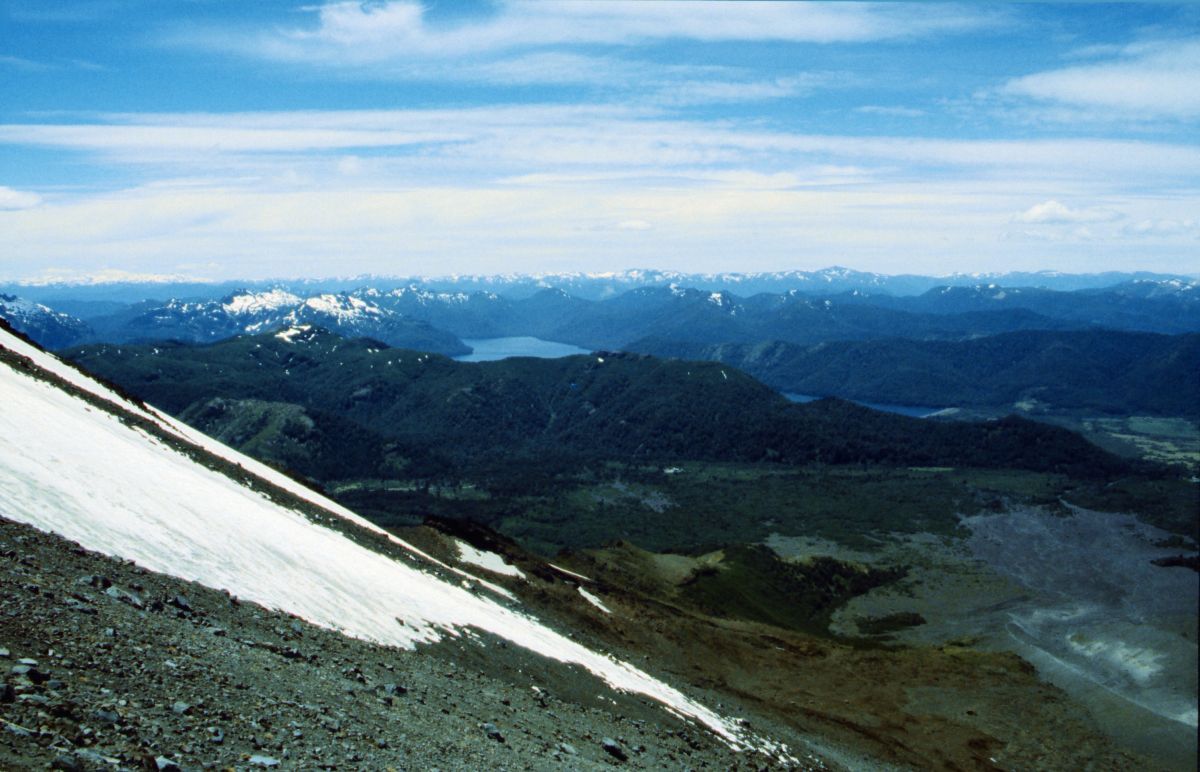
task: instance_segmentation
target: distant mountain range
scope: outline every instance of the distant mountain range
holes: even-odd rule
[[[469,353],[470,349],[451,333],[431,327],[428,323],[397,313],[359,296],[326,293],[303,297],[278,289],[268,291],[232,293],[218,300],[192,302],[173,300],[164,304],[142,303],[112,315],[91,319],[91,339],[117,342],[170,339],[197,342],[210,342],[244,334],[252,334],[291,325],[310,324],[322,326],[348,336],[366,336],[394,345],[452,355]]]
[[[57,348],[88,342],[128,343],[173,340],[208,343],[302,324],[327,329],[346,337],[367,337],[391,346],[456,356],[470,351],[463,339],[527,336],[572,344],[591,350],[630,351],[684,359],[709,359],[740,368],[783,391],[901,404],[1067,410],[1190,416],[1198,414],[1196,333],[1200,331],[1200,283],[1171,279],[1130,281],[1102,290],[1061,291],[992,285],[935,288],[917,296],[895,296],[856,291],[821,297],[795,292],[742,296],[675,285],[634,289],[607,300],[587,300],[553,288],[519,300],[493,292],[439,291],[416,285],[301,296],[282,289],[233,292],[217,300],[145,302],[85,322],[31,301],[0,295],[0,315],[42,344]]]
[[[92,330],[86,323],[79,319],[64,313],[58,312],[42,304],[11,295],[0,294],[0,317],[9,322],[16,330],[49,348],[59,348],[72,345],[88,338]]]
[[[732,292],[742,296],[793,291],[822,296],[856,291],[887,295],[917,295],[938,287],[989,285],[1038,288],[1062,291],[1105,288],[1136,281],[1196,283],[1197,276],[1143,272],[1114,272],[1071,274],[1053,271],[986,273],[960,273],[938,276],[908,274],[888,275],[834,266],[814,271],[728,272],[703,273],[642,269],[595,273],[573,272],[479,276],[407,277],[367,275],[339,278],[209,282],[13,283],[0,286],[0,291],[44,303],[61,311],[84,318],[112,313],[121,307],[152,299],[161,302],[174,298],[214,300],[241,291],[255,292],[279,288],[301,296],[350,291],[369,286],[385,291],[415,285],[434,291],[456,293],[489,292],[517,300],[547,289],[559,289],[579,298],[597,300],[610,298],[636,288],[674,285],[710,291]]]
[[[1167,333],[1200,332],[1200,282],[1175,280],[1136,280],[1100,289],[1084,289],[1068,292],[1035,287],[1010,287],[993,284],[937,287],[917,296],[897,296],[851,292],[835,297],[836,301],[920,313],[951,314],[1014,309],[1020,309],[1058,320],[1114,329]]]
[[[1169,280],[1160,282],[1130,282],[1109,289],[1065,292],[1027,288],[1004,289],[993,285],[936,288],[914,298],[856,292],[816,297],[798,292],[746,296],[674,285],[635,289],[603,301],[580,298],[560,289],[549,289],[519,300],[491,292],[445,292],[414,285],[386,290],[368,287],[348,294],[467,338],[527,335],[594,348],[626,348],[647,337],[684,342],[722,343],[779,340],[802,344],[833,340],[858,340],[892,337],[919,339],[956,339],[1020,330],[1083,329],[1097,327],[1166,333],[1200,332],[1200,284]]]
[[[1166,333],[1200,331],[1200,289],[1183,282],[1134,282],[1103,291],[1062,292],[1027,288],[1002,289],[993,285],[935,289],[913,298],[855,292],[821,297],[797,292],[744,296],[672,285],[634,289],[607,300],[588,300],[559,289],[545,289],[529,297],[515,299],[492,292],[446,292],[413,285],[386,290],[371,286],[347,292],[300,296],[279,288],[261,292],[239,291],[217,300],[145,302],[110,315],[90,318],[91,339],[118,342],[159,339],[211,341],[292,324],[314,324],[348,335],[366,335],[394,345],[453,355],[469,351],[460,339],[527,335],[591,348],[632,349],[643,338],[707,344],[782,341],[799,344],[898,337],[917,339],[959,339],[1019,330],[1059,330],[1104,327]]]

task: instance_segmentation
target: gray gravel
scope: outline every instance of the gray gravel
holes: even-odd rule
[[[551,662],[487,637],[452,641],[410,652],[350,639],[201,586],[152,573],[126,562],[89,552],[61,538],[0,518],[0,769],[122,769],[445,769],[760,769],[769,765],[764,756],[734,753],[707,732],[675,718],[649,700],[612,692],[587,673]]]

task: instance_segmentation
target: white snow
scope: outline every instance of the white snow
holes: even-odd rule
[[[311,325],[295,325],[276,333],[275,337],[289,343],[294,343],[294,338],[298,335],[304,333],[311,329]]]
[[[30,358],[35,364],[80,389],[120,406],[145,418],[154,420],[154,416],[103,386],[74,367],[10,334],[6,331],[0,329],[0,345],[21,356]]]
[[[590,582],[594,581],[590,578],[585,576],[561,567],[551,563],[546,563],[549,567],[561,573]]]
[[[43,315],[54,316],[65,316],[54,311],[50,308],[42,304],[36,303],[27,299],[5,295],[0,295],[0,311],[3,311],[4,315],[13,318],[27,320]]]
[[[577,589],[581,596],[591,604],[607,614],[612,614],[611,610],[603,603],[599,597],[589,592],[580,585]]]
[[[494,573],[524,579],[526,575],[520,569],[505,562],[501,556],[492,552],[482,551],[467,543],[460,540],[455,540],[461,561],[477,566]]]
[[[675,713],[703,724],[735,748],[765,747],[726,718],[628,664],[591,651],[524,614],[359,545],[215,471],[203,467],[158,440],[54,386],[8,367],[0,367],[0,501],[6,516],[79,542],[83,547],[133,560],[149,569],[201,583],[356,637],[405,648],[474,630],[487,631],[548,658],[585,667],[614,688],[650,696]],[[248,471],[375,532],[384,533],[326,498],[154,411],[154,416],[166,429],[240,464]],[[0,331],[0,344],[70,376],[70,381],[128,410],[128,403],[49,356]],[[424,554],[394,536],[387,536],[416,555]]]
[[[275,289],[270,291],[255,293],[248,293],[232,296],[230,300],[222,305],[223,309],[230,314],[255,314],[264,312],[275,311],[284,307],[294,306],[300,303],[301,299],[295,295],[280,289]]]
[[[304,299],[303,305],[312,310],[332,317],[342,322],[358,318],[367,315],[382,315],[382,309],[357,297],[328,294],[322,294]]]

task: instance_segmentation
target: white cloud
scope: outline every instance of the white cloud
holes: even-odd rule
[[[1117,58],[1032,74],[1011,80],[1000,90],[1005,95],[1034,99],[1041,103],[1091,111],[1115,111],[1118,117],[1144,119],[1166,118],[1185,119],[1200,115],[1200,38],[1139,43],[1126,46]]]
[[[389,61],[478,55],[521,48],[585,44],[625,45],[656,40],[685,39],[704,41],[780,41],[822,43],[888,40],[974,29],[991,24],[996,14],[956,5],[941,6],[936,13],[904,5],[859,3],[715,2],[644,0],[637,2],[597,2],[593,0],[568,0],[550,3],[513,0],[499,5],[491,15],[453,24],[429,20],[422,4],[413,0],[367,3],[354,0],[326,3],[314,8],[315,24],[291,29],[266,31],[239,38],[228,30],[180,33],[184,39],[204,47],[234,48],[247,55],[299,63],[355,66]]]
[[[1105,208],[1091,208],[1073,209],[1055,200],[1049,200],[1035,205],[1015,216],[1013,221],[1032,224],[1066,224],[1104,222],[1120,219],[1120,213]]]
[[[155,283],[202,282],[210,280],[194,274],[182,273],[165,274],[161,273],[131,272],[122,269],[108,268],[86,271],[76,268],[49,267],[37,274],[20,278],[20,283],[28,285],[42,285],[62,283],[95,285],[115,283]],[[210,267],[216,267],[210,263]]]
[[[655,68],[649,63],[558,51],[539,51],[502,58],[479,61],[457,60],[440,67],[436,64],[424,63],[417,69],[404,73],[409,77],[427,77],[436,73],[447,79],[457,78],[483,82],[510,85],[549,84],[553,85],[576,84],[604,85],[644,77]]]
[[[0,66],[7,67],[23,71],[38,71],[50,69],[49,65],[22,57],[7,55],[0,55]]]
[[[338,173],[346,176],[355,176],[363,173],[365,167],[362,160],[358,157],[353,155],[347,155],[338,160],[337,165],[337,169]]]
[[[1123,233],[1128,236],[1139,237],[1176,236],[1183,235],[1200,235],[1200,220],[1191,218],[1183,219],[1169,219],[1147,218],[1126,225],[1123,229]]]
[[[214,262],[213,276],[494,271],[613,267],[612,261],[680,268],[727,268],[730,260],[753,260],[743,267],[781,268],[810,259],[821,267],[835,255],[876,270],[917,270],[1070,267],[1072,255],[1142,266],[1197,265],[1194,231],[1169,232],[1168,221],[1193,221],[1200,206],[1193,183],[1200,170],[1200,147],[1149,141],[1070,139],[993,141],[797,134],[749,121],[680,120],[643,107],[533,105],[456,109],[109,115],[81,124],[12,124],[0,127],[0,145],[42,147],[94,154],[149,182],[119,191],[66,190],[35,207],[0,215],[0,243],[16,246],[0,256],[0,276],[64,266],[63,255],[79,255],[80,270],[117,266],[139,273],[173,272],[180,265]],[[1140,237],[1118,226],[1160,220]],[[1152,238],[1155,250],[1137,250]]]
[[[915,108],[896,106],[865,105],[855,108],[855,112],[871,115],[878,115],[890,117],[902,117],[907,118],[920,117],[927,114],[925,110]]]
[[[414,184],[376,189],[346,184],[293,189],[265,184],[160,186],[49,201],[43,206],[0,216],[0,243],[16,245],[0,257],[0,276],[25,275],[68,264],[87,274],[111,265],[136,273],[182,273],[181,265],[216,263],[209,276],[256,278],[287,275],[536,271],[551,265],[574,269],[611,269],[615,262],[697,270],[728,268],[732,259],[748,270],[827,264],[832,254],[874,270],[919,271],[1036,268],[1048,265],[1087,268],[1086,260],[1160,269],[1198,271],[1194,233],[1154,236],[1155,249],[1146,253],[1140,239],[1111,239],[1113,223],[1072,224],[1063,228],[1029,226],[1034,233],[1012,235],[1025,246],[1017,249],[999,237],[1032,189],[1043,196],[1055,184],[1026,179],[1007,183],[982,177],[959,181],[889,182],[811,188],[710,181],[705,185],[609,181],[597,186],[587,179],[550,186]],[[1130,221],[1194,219],[1195,197],[1166,201],[1157,196],[1105,199],[1110,206],[1128,212]],[[614,255],[612,239],[596,238],[603,230],[621,238],[619,255]]]
[[[35,207],[42,203],[42,198],[35,193],[16,190],[5,186],[0,186],[0,211],[11,210],[19,210]]]
[[[990,174],[1008,178],[1038,176],[1054,180],[1092,180],[1119,187],[1123,180],[1166,185],[1184,183],[1200,172],[1200,147],[1138,140],[1067,139],[1027,140],[964,140],[800,134],[768,129],[754,122],[708,122],[669,118],[650,110],[611,105],[583,106],[531,106],[383,111],[315,111],[218,114],[141,114],[108,116],[95,123],[0,125],[0,145],[32,146],[89,152],[122,164],[138,164],[159,168],[158,177],[255,176],[320,180],[320,166],[333,167],[326,156],[347,156],[370,150],[370,169],[386,178],[442,177],[507,178],[527,175],[593,172],[676,176],[678,169],[761,173],[822,165],[888,171],[892,178],[926,179],[930,174]]]
[[[799,75],[765,80],[736,81],[732,80],[692,80],[665,84],[653,100],[657,104],[677,106],[699,104],[734,103],[761,101],[805,95],[835,82],[834,75],[821,73],[808,73]],[[843,78],[841,85],[846,85]]]

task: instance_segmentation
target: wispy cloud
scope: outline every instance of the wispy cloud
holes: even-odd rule
[[[51,69],[51,65],[41,62],[22,57],[6,55],[0,55],[0,67],[5,67],[25,71],[39,71]]]
[[[848,78],[839,79],[834,73],[804,73],[797,75],[762,80],[687,80],[663,85],[653,99],[655,104],[667,106],[680,106],[700,104],[741,103],[796,97],[811,93],[817,89],[835,85],[844,86]]]
[[[587,44],[626,45],[656,40],[685,39],[704,41],[783,41],[821,43],[885,40],[975,29],[990,22],[994,15],[958,6],[944,6],[935,14],[919,8],[885,4],[828,4],[777,2],[696,2],[689,0],[598,3],[579,0],[552,3],[520,1],[504,2],[492,14],[456,23],[431,22],[422,3],[410,0],[393,0],[381,3],[329,2],[314,8],[314,25],[254,34],[242,44],[253,42],[246,52],[286,61],[361,64],[398,58],[459,56],[528,47]],[[220,42],[207,36],[197,41],[210,46]]]
[[[37,194],[30,192],[16,190],[5,186],[0,186],[0,211],[8,211],[26,209],[35,207],[42,203],[42,198]]]
[[[1112,210],[1099,207],[1085,208],[1071,208],[1055,200],[1049,200],[1033,206],[1012,218],[1017,222],[1032,224],[1053,224],[1107,222],[1120,219],[1122,215]]]
[[[52,267],[45,269],[39,273],[22,277],[22,283],[30,285],[43,285],[61,283],[96,285],[118,283],[155,283],[196,282],[211,281],[203,275],[191,272],[165,274],[159,273],[133,272],[117,268],[105,267],[86,271],[75,268]]]
[[[1152,237],[1188,235],[1200,238],[1200,219],[1192,218],[1176,219],[1146,218],[1130,223],[1123,228],[1123,233],[1130,236],[1141,237]]]
[[[865,105],[855,108],[855,112],[868,115],[876,115],[889,117],[912,118],[921,117],[927,114],[925,110],[911,107],[888,105]]]
[[[996,24],[1002,13],[963,5],[941,4],[936,14],[905,4],[880,3],[717,2],[674,0],[532,2],[512,0],[489,7],[487,12],[444,21],[417,0],[390,0],[386,2],[329,2],[307,8],[308,24],[262,26],[178,27],[162,40],[169,48],[190,47],[321,73],[323,77],[514,86],[585,86],[599,94],[622,94],[624,99],[670,106],[747,103],[804,96],[819,88],[845,88],[860,80],[848,73],[798,72],[757,64],[744,68],[699,64],[694,56],[643,56],[644,49],[669,50],[676,44],[779,42],[817,44],[905,40],[975,30]]]
[[[1031,74],[1008,81],[999,92],[1004,96],[1030,98],[1043,105],[1092,111],[1093,116],[1100,117],[1105,113],[1111,118],[1149,120],[1165,118],[1182,119],[1200,117],[1200,38],[1140,42],[1123,47],[1117,54],[1099,61]],[[1059,113],[1068,119],[1072,113]]]
[[[0,144],[89,152],[119,163],[161,166],[168,176],[239,173],[301,164],[331,165],[348,155],[364,156],[357,172],[371,166],[412,173],[423,168],[437,176],[465,175],[480,179],[537,174],[576,174],[582,171],[615,171],[643,174],[687,170],[770,172],[819,165],[893,170],[889,178],[982,171],[1008,178],[1037,175],[1056,180],[1184,180],[1200,173],[1200,147],[1162,142],[1110,139],[967,140],[808,134],[768,128],[757,122],[687,120],[649,109],[610,105],[529,105],[423,110],[294,111],[216,114],[154,113],[105,116],[91,123],[29,123],[0,125]]]

